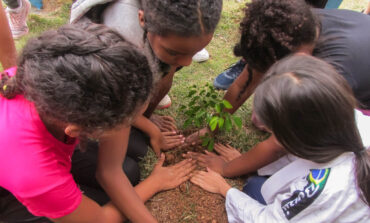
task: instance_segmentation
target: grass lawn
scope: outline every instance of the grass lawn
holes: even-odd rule
[[[186,96],[191,85],[204,86],[206,82],[212,83],[214,78],[221,72],[239,59],[233,56],[232,50],[239,37],[238,29],[240,20],[242,16],[242,10],[246,0],[239,2],[235,0],[224,0],[224,4],[221,21],[209,46],[206,47],[212,57],[204,63],[196,63],[184,68],[175,75],[173,86],[169,94],[172,100],[172,106],[168,109],[156,113],[170,115],[175,118],[180,129],[184,121],[185,117],[179,110],[180,105],[187,104]],[[31,13],[28,20],[28,24],[30,29],[30,34],[24,37],[19,40],[15,41],[19,53],[29,38],[36,36],[47,29],[56,28],[64,24],[68,23],[71,0],[57,0],[53,1],[43,0],[48,3],[53,2],[59,5],[55,10],[46,10],[46,12],[35,13]],[[251,98],[235,113],[243,119],[243,129],[239,131],[235,130],[231,133],[220,135],[219,139],[243,151],[249,150],[252,146],[266,138],[268,135],[257,130],[252,126],[250,121],[251,113]],[[156,160],[153,152],[150,152],[145,159],[141,162],[142,176],[144,178],[150,173]],[[367,5],[368,0],[344,0],[340,8],[349,9],[360,11]],[[195,222],[197,218],[197,214],[194,205],[189,205],[190,209],[186,209],[183,213],[182,222]],[[220,91],[220,98],[224,92]]]

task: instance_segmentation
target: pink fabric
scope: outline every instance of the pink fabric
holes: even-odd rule
[[[7,70],[4,70],[4,72],[9,73],[7,74],[11,77],[15,76],[17,69],[17,67],[10,67],[12,68],[8,68]]]
[[[358,109],[360,111],[365,115],[368,116],[370,116],[370,110],[366,110]]]
[[[45,216],[51,218],[58,218],[66,215],[74,211],[80,203],[82,195],[70,172],[71,166],[71,158],[76,142],[72,145],[63,143],[59,141],[50,134],[41,120],[33,104],[27,100],[21,95],[9,100],[1,96],[0,97],[0,186],[8,190],[33,214],[37,216]]]

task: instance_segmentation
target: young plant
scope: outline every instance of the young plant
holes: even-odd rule
[[[187,106],[184,105],[179,108],[185,113],[186,119],[184,123],[184,128],[187,128],[189,126],[194,126],[197,128],[208,126],[212,133],[216,130],[229,132],[235,126],[241,128],[242,124],[241,118],[231,114],[224,110],[227,109],[231,109],[232,105],[226,100],[220,98],[220,96],[213,86],[208,83],[202,88],[200,88],[194,84],[191,88],[187,96],[190,100]],[[214,139],[213,134],[207,134],[201,138],[202,142],[202,146],[206,146],[209,151],[212,151],[214,147]]]

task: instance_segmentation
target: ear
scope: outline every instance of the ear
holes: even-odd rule
[[[145,26],[144,10],[143,12],[143,10],[139,10],[138,13],[139,23],[142,28],[146,27]]]
[[[68,124],[65,128],[64,133],[65,131],[65,134],[73,138],[77,138],[80,134],[81,132],[81,128],[76,125],[70,124]]]

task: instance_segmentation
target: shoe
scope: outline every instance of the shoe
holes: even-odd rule
[[[27,24],[27,17],[29,13],[31,6],[30,2],[27,0],[20,0],[20,5],[19,7],[15,9],[7,8],[6,11],[7,16],[12,35],[14,39],[18,39],[23,36],[27,34],[28,34],[29,30]]]
[[[161,100],[156,108],[157,109],[159,110],[168,108],[169,106],[170,108],[172,101],[171,103],[171,99],[168,95],[164,95],[166,96]]]
[[[193,61],[196,62],[203,62],[208,60],[209,59],[209,55],[208,51],[204,48],[203,49],[195,54],[192,58]]]
[[[246,64],[243,60],[239,60],[239,61],[231,66],[223,72],[217,76],[213,83],[214,87],[218,89],[227,90],[229,87],[240,74],[243,70]]]

